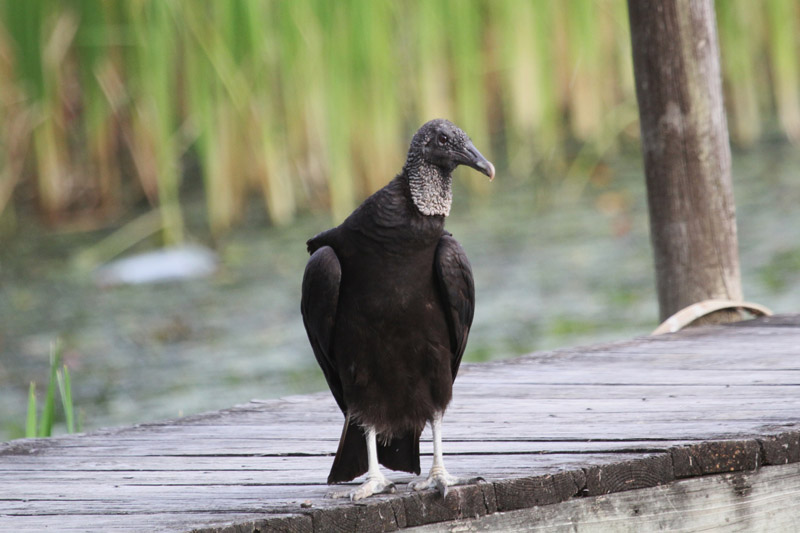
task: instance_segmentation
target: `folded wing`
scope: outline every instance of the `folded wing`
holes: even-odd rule
[[[334,250],[328,246],[323,246],[314,252],[308,262],[304,274],[302,284],[301,311],[305,328],[315,356],[323,372],[329,387],[340,409],[346,414],[347,410],[343,398],[342,387],[332,349],[332,338],[337,312],[341,274],[341,266]]]
[[[445,232],[438,244],[435,256],[434,265],[438,283],[439,293],[445,312],[450,334],[452,379],[455,380],[466,345],[474,314],[475,298],[474,280],[470,263],[462,247],[449,233]]]

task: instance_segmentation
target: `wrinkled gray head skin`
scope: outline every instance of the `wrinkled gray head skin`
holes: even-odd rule
[[[409,181],[412,199],[420,212],[424,215],[437,215],[448,216],[452,201],[451,173],[459,165],[469,166],[487,175],[491,181],[494,177],[494,166],[480,154],[466,134],[454,124],[444,119],[438,119],[427,122],[419,129],[412,139],[404,169]]]

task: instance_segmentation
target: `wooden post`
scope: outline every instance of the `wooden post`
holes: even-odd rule
[[[634,67],[648,197],[652,242],[654,250],[660,313],[662,320],[689,305],[710,298],[741,300],[742,296],[727,123],[723,107],[718,44],[713,0],[628,0]],[[728,320],[723,316],[716,321]]]

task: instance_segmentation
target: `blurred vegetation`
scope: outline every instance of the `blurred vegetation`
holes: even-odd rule
[[[141,232],[160,232],[165,243],[184,239],[181,192],[202,182],[209,228],[218,235],[240,221],[249,198],[259,194],[272,223],[287,224],[298,210],[330,210],[337,220],[400,169],[410,134],[425,120],[446,116],[465,128],[479,148],[520,179],[547,175],[556,180],[571,176],[569,161],[601,156],[616,148],[621,135],[637,136],[638,130],[625,0],[341,0],[226,0],[0,0],[0,214],[6,226],[14,223],[20,206],[35,205],[42,217],[53,225],[88,228],[120,221],[150,205],[158,219],[140,223]],[[799,0],[717,0],[725,91],[733,141],[743,147],[756,142],[773,121],[791,142],[800,142],[800,74],[798,70]],[[476,178],[469,186],[478,195],[486,184]]]

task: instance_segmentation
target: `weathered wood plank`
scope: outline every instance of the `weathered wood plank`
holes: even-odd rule
[[[265,497],[275,494],[296,496],[307,492],[304,486],[327,488],[318,474],[330,466],[330,458],[292,458],[291,464],[268,465],[246,471],[226,470],[190,470],[186,469],[125,471],[70,470],[5,470],[2,474],[4,484],[0,484],[0,500],[16,498],[21,485],[26,487],[25,494],[28,500],[45,498],[53,492],[53,484],[62,486],[70,497],[105,498],[102,487],[113,487],[115,494],[127,494],[128,490],[138,493],[149,485],[148,494],[155,494],[158,490],[183,492],[184,487],[217,487],[219,494],[233,494],[237,487],[250,487],[244,493],[259,492]],[[610,454],[495,455],[488,462],[485,456],[448,456],[448,468],[454,475],[467,475],[476,471],[489,481],[514,478],[524,475],[544,475],[556,473],[566,469],[612,464],[622,461],[646,457],[645,453]],[[417,478],[410,474],[393,472],[388,476],[400,486]],[[423,460],[423,467],[430,466],[430,460]],[[229,491],[225,486],[233,487]]]
[[[591,496],[655,486],[667,483],[675,479],[673,464],[674,454],[665,453],[650,456],[643,459],[630,459],[605,465],[593,466],[586,469],[586,481],[585,494]]]
[[[114,453],[113,449],[96,450],[92,453],[81,448],[72,448],[69,463],[65,463],[61,457],[50,455],[37,455],[15,456],[12,460],[0,461],[0,472],[31,473],[41,471],[49,473],[115,471],[125,472],[148,471],[263,471],[273,468],[318,471],[319,461],[306,459],[315,455],[296,454],[279,456],[253,454],[249,455],[182,455],[160,456],[149,455],[129,456]],[[670,447],[693,443],[688,440],[655,440],[645,441],[627,440],[613,441],[481,441],[477,440],[449,441],[446,456],[476,456],[485,462],[487,455],[568,455],[613,453],[617,454],[667,451]],[[333,454],[329,445],[321,455],[323,464],[330,462]],[[431,446],[429,442],[421,444],[422,457],[431,457]],[[279,457],[280,462],[277,466],[269,462],[274,457]]]
[[[712,531],[721,533],[782,532],[797,531],[800,518],[800,465],[793,464],[779,467],[766,467],[757,471],[718,475],[682,480],[656,487],[586,498],[575,499],[556,505],[532,507],[489,515],[476,519],[466,519],[407,529],[408,533],[479,532],[500,531],[510,533],[523,532],[574,533],[642,533],[669,531]]]
[[[584,470],[572,470],[544,476],[530,476],[518,479],[506,479],[494,484],[496,504],[498,511],[504,511],[561,502],[579,495],[584,491],[586,484],[586,474]]]
[[[235,532],[272,531],[283,531],[287,533],[313,533],[312,517],[303,515],[285,515],[275,514],[268,517],[255,518],[250,514],[229,513],[222,516],[218,513],[153,513],[148,515],[149,521],[147,532],[202,531],[206,530]],[[134,520],[124,520],[125,516],[102,514],[60,515],[53,530],[65,533],[95,531],[143,532],[142,524]],[[40,516],[14,516],[13,532],[32,532],[41,533],[43,525]],[[0,516],[0,530],[12,532],[11,528],[6,530]]]
[[[389,530],[484,516],[526,508],[551,509],[593,499],[583,497],[653,486],[672,487],[675,480],[800,462],[800,315],[784,320],[763,320],[744,325],[691,330],[674,335],[538,354],[496,363],[466,366],[456,383],[455,399],[444,420],[446,464],[454,475],[485,477],[485,484],[454,489],[445,501],[434,492],[408,494],[407,484],[416,477],[402,472],[388,474],[398,485],[398,494],[381,496],[363,504],[325,498],[331,488],[324,485],[343,419],[328,393],[253,402],[222,411],[170,421],[97,431],[86,435],[14,441],[0,447],[0,530],[27,531],[51,528],[67,531],[326,531],[336,527],[343,531]],[[423,470],[431,465],[429,432],[422,434]]]

